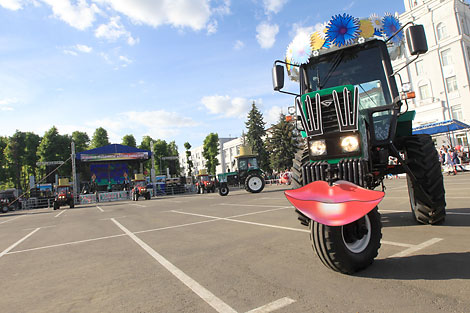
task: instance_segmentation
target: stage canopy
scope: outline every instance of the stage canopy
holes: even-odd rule
[[[427,134],[432,135],[462,130],[469,129],[470,125],[464,123],[454,119],[448,120],[441,122],[427,124],[414,128],[413,129],[413,134]]]
[[[82,152],[76,154],[76,159],[83,162],[99,162],[120,161],[143,160],[148,160],[151,156],[151,151],[139,149],[134,147],[126,146],[118,144],[111,144],[109,145],[89,150]]]

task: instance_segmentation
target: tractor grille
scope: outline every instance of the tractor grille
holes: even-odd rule
[[[360,186],[365,187],[367,186],[366,176],[368,172],[368,162],[362,159],[348,160],[344,159],[337,164],[330,164],[325,161],[314,162],[303,166],[302,171],[303,185],[306,185],[312,182],[320,180],[325,181],[330,181],[331,178],[333,181],[340,180],[348,181]]]
[[[323,131],[325,134],[334,132],[339,131],[339,127],[338,122],[335,106],[333,102],[333,98],[331,94],[327,96],[323,96],[321,100],[322,104],[321,109],[322,117],[322,121]],[[342,104],[344,98],[342,93],[337,94]],[[330,105],[328,106],[323,105],[323,103],[330,103]]]

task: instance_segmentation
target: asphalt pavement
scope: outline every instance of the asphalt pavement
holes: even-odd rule
[[[0,215],[0,312],[298,312],[470,312],[470,174],[462,173],[456,176],[445,176],[447,211],[445,224],[436,226],[419,225],[414,222],[410,213],[406,179],[386,179],[386,197],[379,206],[383,224],[383,238],[378,257],[370,267],[352,276],[336,273],[325,267],[312,249],[307,228],[299,223],[293,209],[282,194],[289,186],[267,186],[261,194],[251,194],[243,190],[232,190],[226,198],[215,194],[168,196],[146,200],[78,205],[73,209],[16,211]]]

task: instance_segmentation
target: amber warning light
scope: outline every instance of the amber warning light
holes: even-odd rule
[[[415,97],[415,93],[414,91],[410,91],[410,92],[403,93],[401,96],[401,100],[412,99],[416,98]]]

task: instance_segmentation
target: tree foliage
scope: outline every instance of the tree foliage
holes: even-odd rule
[[[266,147],[270,154],[269,158],[272,169],[280,171],[291,168],[294,156],[298,148],[298,141],[294,132],[294,125],[286,121],[284,114],[280,114],[279,120],[277,124],[272,125],[272,136],[267,139],[266,143]]]
[[[209,133],[211,134],[207,135],[204,141],[203,146],[203,157],[205,158],[206,162],[206,167],[208,171],[208,173],[215,175],[216,173],[216,166],[219,165],[219,161],[217,157],[219,152],[219,138],[217,133]]]
[[[136,148],[137,147],[136,142],[136,141],[135,137],[131,134],[126,134],[122,139],[122,145],[128,146]]]
[[[191,154],[191,150],[190,152],[191,146],[189,143],[190,142],[186,142],[185,141],[184,146],[186,150],[186,156],[188,168],[188,176],[192,176],[192,170],[194,166],[192,161]]]
[[[110,144],[107,131],[104,128],[100,127],[95,130],[95,131],[92,138],[90,148],[92,149],[108,145]]]
[[[257,154],[261,169],[265,171],[270,171],[270,166],[268,158],[268,153],[265,148],[264,139],[266,135],[265,126],[266,123],[264,122],[262,113],[257,109],[255,102],[253,102],[252,107],[247,117],[247,121],[245,123],[247,130],[246,136],[247,144],[252,147],[254,153]]]
[[[67,135],[59,135],[57,128],[54,126],[45,133],[38,147],[37,153],[40,162],[57,161],[68,161],[70,157],[71,153],[70,146],[71,148],[71,137]],[[59,176],[63,176],[70,177],[71,173],[71,168],[70,163],[68,165],[64,165],[60,167]],[[45,170],[41,174],[46,174]],[[52,169],[51,167],[47,172]],[[45,169],[44,165],[42,168]]]
[[[87,133],[85,132],[78,131],[74,131],[72,134],[72,140],[74,141],[75,145],[75,151],[76,153],[81,152],[88,150],[88,148],[90,144],[90,139]]]

